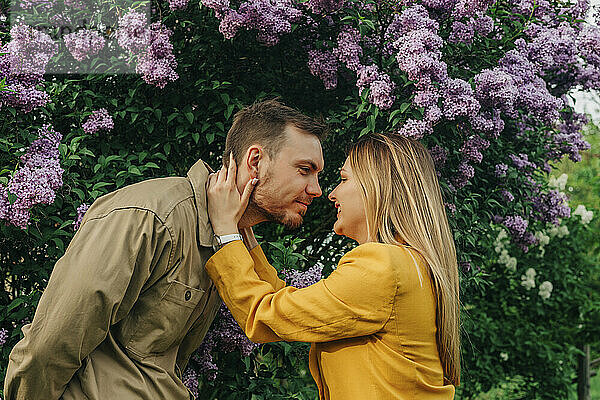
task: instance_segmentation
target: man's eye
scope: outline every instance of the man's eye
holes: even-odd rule
[[[300,167],[302,168],[298,168],[304,173],[302,174],[308,174],[310,171],[310,169],[305,167]]]

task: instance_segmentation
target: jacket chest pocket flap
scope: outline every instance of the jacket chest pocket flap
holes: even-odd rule
[[[126,345],[127,350],[139,357],[145,357],[154,354],[162,353],[174,346],[178,346],[193,323],[190,319],[193,312],[205,295],[205,291],[200,288],[194,288],[176,280],[165,280],[156,290],[154,294],[148,293],[138,299],[138,303],[132,312],[130,328],[132,333]]]

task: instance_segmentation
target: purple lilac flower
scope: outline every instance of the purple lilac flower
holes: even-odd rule
[[[501,193],[502,198],[507,202],[511,202],[515,199],[513,194],[510,192],[506,190],[502,190]]]
[[[309,70],[311,74],[321,79],[323,82],[326,89],[334,89],[337,85],[337,72],[339,65],[333,53],[327,50],[311,50],[307,53],[309,58],[308,63]]]
[[[7,190],[17,198],[13,204],[8,204],[6,188],[0,192],[0,212],[8,222],[22,229],[26,229],[30,218],[30,209],[37,204],[51,204],[55,198],[55,191],[62,186],[62,178],[63,170],[60,165],[58,147],[63,136],[54,130],[50,125],[46,125],[38,130],[38,138],[29,147],[21,159],[22,164],[9,180]]]
[[[454,186],[458,189],[463,188],[470,180],[475,175],[475,171],[473,167],[465,161],[462,161],[459,165],[456,175],[451,179]]]
[[[470,23],[465,23],[458,21],[454,21],[452,24],[452,30],[447,42],[454,43],[471,44],[473,40],[475,31],[473,25]]]
[[[224,11],[219,27],[219,30],[223,36],[227,39],[232,39],[242,27],[246,24],[247,16],[243,14],[241,14],[235,10],[229,10]]]
[[[432,125],[436,123],[442,119],[442,112],[440,108],[436,105],[431,105],[425,109],[423,120]]]
[[[88,134],[94,134],[101,131],[111,131],[114,127],[114,123],[112,117],[108,113],[108,112],[104,107],[98,110],[92,111],[92,113],[82,125],[84,132]]]
[[[0,47],[0,63],[0,80],[4,79],[7,91],[0,92],[0,106],[7,105],[20,109],[26,113],[49,102],[50,98],[48,94],[35,87],[42,82],[47,64],[57,50],[57,45],[48,35],[23,24],[17,24],[10,29],[11,41]]]
[[[531,163],[528,158],[527,154],[520,153],[519,155],[511,154],[509,154],[509,157],[512,161],[515,166],[519,169],[523,169],[528,168],[535,169],[535,164]]]
[[[300,271],[293,269],[283,269],[282,273],[288,286],[292,286],[298,288],[298,289],[307,287],[312,285],[318,282],[322,277],[322,266],[314,265],[306,271]]]
[[[131,10],[121,17],[118,22],[118,28],[116,33],[118,45],[134,54],[137,54],[147,48],[150,42],[150,30],[149,30],[147,17],[142,13]]]
[[[193,358],[200,366],[200,372],[204,374],[208,380],[215,380],[218,368],[213,359],[212,354],[215,351],[227,353],[235,351],[240,351],[242,355],[246,357],[250,355],[259,345],[252,342],[247,338],[240,327],[224,304],[222,304],[217,314],[217,318],[210,328],[206,335],[202,344],[195,354]]]
[[[505,125],[503,120],[500,115],[500,111],[498,110],[488,111],[490,110],[481,110],[478,114],[470,118],[470,122],[473,129],[480,132],[484,133],[493,138],[497,138],[503,130]]]
[[[357,82],[356,84],[361,94],[364,89],[369,89],[369,101],[374,104],[383,109],[387,109],[390,108],[395,100],[393,93],[395,86],[388,74],[380,72],[378,67],[373,64],[368,66],[361,66],[357,72]]]
[[[436,167],[439,169],[444,165],[447,160],[448,150],[438,145],[434,145],[429,151],[433,161]]]
[[[476,33],[482,36],[488,36],[494,29],[494,22],[491,16],[485,15],[480,14],[473,22],[473,27]]]
[[[460,79],[450,79],[444,87],[443,104],[443,111],[446,118],[450,120],[454,120],[459,117],[475,116],[480,111],[480,103],[475,99],[473,90],[469,84],[465,81]]]
[[[507,173],[508,169],[508,167],[506,164],[500,163],[495,165],[495,176],[499,178],[505,177]]]
[[[563,155],[568,155],[572,161],[577,162],[581,160],[580,152],[590,149],[590,144],[584,138],[582,132],[583,127],[588,123],[588,117],[584,114],[573,112],[561,112],[561,123],[557,126],[557,131],[553,136],[553,141],[558,149],[549,153],[550,157],[555,160],[560,160]]]
[[[189,1],[190,0],[169,0],[169,6],[171,10],[173,10],[182,9],[186,7]]]
[[[356,72],[361,65],[360,62],[360,57],[362,54],[362,49],[359,43],[360,38],[360,34],[358,30],[354,28],[349,27],[339,32],[337,39],[337,46],[333,51],[333,53],[341,63],[342,63],[349,69]]]
[[[511,116],[515,114],[514,104],[518,95],[518,90],[514,83],[511,75],[497,68],[490,70],[484,70],[473,78],[476,86],[475,94],[477,99],[482,105],[492,109],[498,109]]]
[[[77,230],[80,226],[84,216],[88,209],[89,209],[89,205],[84,203],[80,205],[77,209],[77,217],[75,221],[73,222],[74,230]]]
[[[4,328],[3,328],[1,329],[0,330],[0,347],[4,345],[8,339],[8,330]]]
[[[529,31],[532,41],[527,44],[527,53],[528,59],[534,63],[543,71],[556,71],[560,73],[566,73],[572,65],[576,63],[578,54],[577,43],[577,33],[573,27],[567,22],[563,22],[557,28],[537,25]]]
[[[460,150],[463,155],[465,160],[480,163],[483,158],[481,151],[485,150],[490,146],[490,142],[484,139],[479,136],[472,136],[464,142]]]
[[[559,218],[570,218],[571,212],[566,195],[556,190],[551,190],[547,193],[541,193],[533,198],[534,209],[536,210],[535,217],[542,221],[551,223],[557,226],[560,224]]]
[[[196,397],[199,395],[199,386],[197,373],[191,368],[187,368],[184,373],[182,379],[183,382],[185,386],[189,389],[192,394]]]
[[[306,7],[316,14],[328,14],[334,12],[338,10],[343,7],[344,1],[342,0],[309,0],[304,3]]]
[[[77,61],[81,61],[86,58],[96,55],[105,45],[105,39],[100,35],[98,31],[86,29],[83,29],[76,32],[65,35],[63,39],[68,50]]]
[[[483,14],[486,12],[490,5],[495,2],[492,0],[458,0],[455,4],[452,12],[452,16],[456,19],[468,18],[478,14]]]
[[[397,134],[406,137],[416,139],[420,139],[434,132],[430,124],[426,121],[422,121],[413,119],[409,119],[398,129]]]
[[[147,83],[163,89],[168,82],[176,81],[179,77],[175,70],[177,66],[177,62],[173,53],[173,46],[169,41],[172,31],[168,30],[161,22],[157,22],[150,25],[149,45],[145,51],[140,55],[136,68],[136,72],[140,73],[142,77]]]
[[[528,226],[528,221],[517,215],[512,216],[507,216],[503,221],[504,226],[506,227],[513,236],[520,237],[524,235],[526,230]]]
[[[446,208],[447,208],[453,215],[457,210],[456,206],[452,203],[445,203]]]

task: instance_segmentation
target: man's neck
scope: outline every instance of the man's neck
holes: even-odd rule
[[[246,210],[238,222],[238,226],[240,229],[245,228],[252,227],[257,224],[261,222],[267,221],[263,214],[256,209],[253,204],[249,204]]]

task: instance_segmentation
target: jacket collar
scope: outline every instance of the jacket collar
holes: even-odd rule
[[[190,169],[187,174],[187,177],[191,184],[194,194],[198,218],[198,241],[201,246],[210,247],[213,245],[213,231],[209,219],[207,209],[206,186],[209,173],[215,172],[210,166],[202,160],[198,160]]]

